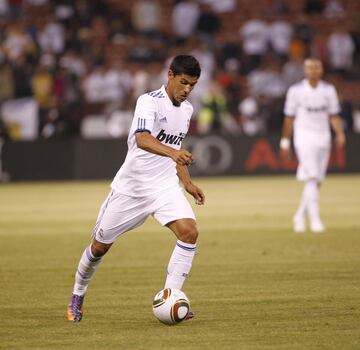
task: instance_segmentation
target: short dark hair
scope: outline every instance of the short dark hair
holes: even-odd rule
[[[176,77],[176,75],[185,74],[190,76],[199,77],[200,77],[201,71],[200,65],[197,59],[194,57],[190,55],[177,55],[172,61],[169,68],[173,73]]]

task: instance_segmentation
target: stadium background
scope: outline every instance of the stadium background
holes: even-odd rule
[[[226,175],[294,172],[296,160],[283,164],[278,156],[278,140],[283,116],[282,109],[287,87],[302,78],[302,64],[304,58],[311,55],[322,59],[326,72],[325,79],[335,84],[341,101],[344,126],[348,136],[347,149],[341,153],[333,152],[330,170],[336,172],[360,172],[360,161],[358,156],[360,124],[360,3],[355,0],[309,0],[299,1],[269,0],[253,1],[243,0],[211,1],[140,1],[132,2],[111,0],[93,1],[5,0],[0,3],[1,32],[0,71],[1,134],[2,138],[3,180],[111,178],[126,154],[126,136],[136,98],[141,94],[156,88],[166,81],[166,68],[172,56],[179,53],[191,53],[199,59],[203,70],[202,77],[191,98],[195,111],[187,143],[199,161],[191,170],[194,175]]]

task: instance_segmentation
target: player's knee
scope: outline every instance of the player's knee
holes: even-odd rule
[[[196,227],[197,226],[192,226],[188,226],[182,230],[181,235],[181,240],[186,243],[195,244],[197,240],[199,233]]]
[[[101,257],[107,253],[107,252],[110,248],[112,244],[107,244],[99,242],[95,240],[92,243],[91,248],[92,254],[96,257]]]

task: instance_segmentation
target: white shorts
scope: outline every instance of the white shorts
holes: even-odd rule
[[[306,181],[310,179],[316,179],[320,182],[324,180],[326,174],[330,153],[330,149],[327,147],[319,147],[315,146],[305,145],[306,146],[296,147],[296,152],[299,163],[297,170],[297,179],[300,181]]]
[[[143,224],[150,214],[163,226],[173,221],[185,218],[190,218],[195,220],[195,216],[191,206],[185,196],[181,187],[173,187],[146,197],[132,197],[113,191],[111,191],[101,207],[93,233],[93,238],[102,243],[113,243],[118,236]]]

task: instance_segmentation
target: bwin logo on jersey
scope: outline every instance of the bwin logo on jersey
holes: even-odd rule
[[[163,142],[169,144],[180,145],[183,139],[185,138],[186,134],[182,133],[179,133],[179,135],[166,134],[164,129],[162,129],[156,137],[160,142]]]

